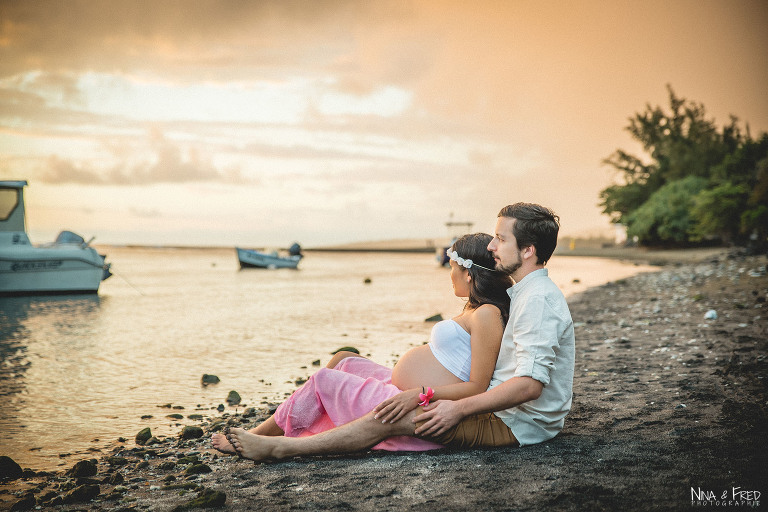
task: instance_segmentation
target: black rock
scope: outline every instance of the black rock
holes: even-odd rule
[[[220,382],[220,381],[219,377],[215,375],[203,374],[201,381],[203,385],[215,384]]]
[[[98,485],[81,485],[68,492],[63,498],[64,503],[73,503],[89,501],[91,500],[100,494],[100,489]]]
[[[127,464],[128,464],[128,460],[124,457],[115,456],[111,456],[107,458],[107,462],[112,466],[123,466]]]
[[[148,426],[138,432],[135,438],[136,444],[143,445],[152,437],[151,430]]]
[[[211,473],[212,469],[206,464],[198,463],[200,464],[193,464],[188,467],[185,471],[185,475],[191,475],[207,473]]]
[[[67,473],[67,475],[75,477],[86,477],[93,476],[97,474],[97,465],[93,461],[87,460],[81,460],[74,465]]]
[[[241,402],[241,398],[239,394],[235,391],[233,390],[229,392],[229,393],[226,400],[229,405],[236,405],[240,403]]]
[[[180,436],[183,439],[195,439],[203,437],[204,433],[203,428],[196,426],[185,426],[182,430]]]
[[[9,480],[14,480],[19,478],[23,476],[23,471],[21,467],[11,458],[7,456],[0,456],[0,481]]]
[[[110,475],[104,479],[103,479],[102,483],[111,485],[116,486],[114,485],[119,485],[124,483],[124,478],[122,474],[118,472],[115,472]]]
[[[21,499],[13,504],[10,509],[10,511],[18,511],[29,510],[33,509],[36,505],[36,500],[34,495],[30,493],[26,495]]]
[[[211,489],[203,489],[203,490],[198,497],[184,504],[180,505],[173,509],[173,512],[177,512],[197,508],[208,508],[223,507],[226,502],[226,493],[219,491],[215,491]]]
[[[348,346],[346,346],[338,349],[330,353],[334,355],[339,352],[344,351],[352,352],[358,354],[360,354],[359,350],[356,348]]]

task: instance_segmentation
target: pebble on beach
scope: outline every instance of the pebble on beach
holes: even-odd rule
[[[146,427],[138,432],[135,437],[136,444],[141,445],[145,444],[152,436],[150,427]]]
[[[241,397],[237,391],[233,390],[231,391],[230,391],[226,399],[226,402],[230,405],[235,405],[240,404],[241,400]]]
[[[216,384],[220,382],[220,380],[218,376],[209,374],[203,374],[201,380],[202,386],[206,386],[210,384]]]

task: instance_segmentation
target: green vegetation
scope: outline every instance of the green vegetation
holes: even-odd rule
[[[707,119],[703,105],[679,98],[669,86],[669,111],[648,105],[644,111],[630,118],[627,129],[642,146],[646,154],[639,158],[620,149],[603,161],[619,172],[622,183],[608,187],[600,192],[602,211],[611,216],[613,222],[625,225],[629,239],[636,238],[641,245],[682,246],[709,243],[721,243],[743,245],[750,243],[764,248],[768,243],[768,134],[764,133],[756,139],[751,138],[748,126],[743,132],[736,117],[731,116],[730,123],[720,128]]]

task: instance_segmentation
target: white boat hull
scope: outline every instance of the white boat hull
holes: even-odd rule
[[[59,293],[97,293],[100,283],[109,273],[103,257],[94,248],[74,245],[56,245],[48,247],[37,247],[29,245],[0,245],[0,295],[54,294]]]
[[[235,247],[241,268],[264,268],[268,269],[281,268],[289,268],[296,269],[302,258],[302,255],[288,256],[283,257],[252,250],[239,248]]]
[[[96,293],[102,280],[110,276],[110,264],[105,264],[105,258],[94,249],[80,236],[70,231],[62,231],[53,243],[37,246],[32,245],[26,232],[26,220],[23,190],[28,183],[24,180],[7,181],[3,179],[0,183],[0,295],[16,295],[78,293]]]

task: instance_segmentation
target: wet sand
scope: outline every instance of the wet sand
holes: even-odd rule
[[[31,507],[42,502],[44,510],[178,510],[199,496],[211,506],[222,501],[226,510],[648,510],[731,509],[768,500],[768,416],[768,319],[766,315],[768,288],[765,256],[744,256],[732,251],[670,257],[660,270],[588,290],[569,300],[576,328],[577,355],[573,407],[562,434],[548,443],[516,449],[444,451],[417,454],[372,452],[351,456],[299,458],[283,462],[258,465],[212,452],[207,438],[226,424],[252,426],[266,418],[266,409],[199,420],[203,437],[196,439],[167,438],[145,446],[136,445],[133,432],[97,456],[91,472],[85,464],[82,476],[26,472],[22,478],[0,485],[0,509]],[[712,309],[718,318],[705,318]]]

